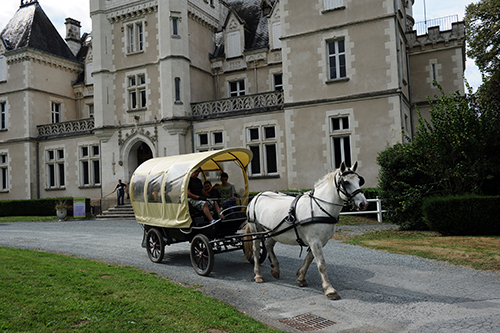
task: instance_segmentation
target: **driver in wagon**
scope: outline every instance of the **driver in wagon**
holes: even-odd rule
[[[202,181],[197,177],[201,171],[200,167],[191,174],[188,186],[188,200],[192,205],[196,209],[204,212],[205,216],[209,219],[210,223],[214,223],[219,220],[214,220],[210,211],[209,204],[212,205],[206,200],[209,195],[204,189]],[[215,207],[220,216],[222,217],[220,208],[217,202],[214,202]]]

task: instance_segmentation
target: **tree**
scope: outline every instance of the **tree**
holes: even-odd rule
[[[500,71],[500,0],[480,0],[479,2],[469,4],[466,8],[465,16],[466,38],[468,45],[468,49],[467,54],[470,58],[475,59],[476,64],[484,75],[489,75]]]
[[[420,115],[414,139],[407,138],[408,142],[389,147],[378,155],[377,162],[381,167],[379,173],[379,195],[385,199],[384,204],[389,212],[388,220],[399,225],[404,229],[426,229],[421,210],[423,198],[438,195],[461,195],[465,194],[490,195],[498,195],[500,191],[500,127],[497,108],[487,103],[482,103],[472,95],[469,88],[469,95],[461,96],[459,92],[447,96],[439,86],[442,96],[435,96],[435,101],[428,100],[431,106],[429,122]]]

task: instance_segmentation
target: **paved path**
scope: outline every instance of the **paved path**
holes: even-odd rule
[[[93,221],[0,223],[0,246],[6,246],[71,254],[82,257],[133,266],[152,271],[181,283],[201,285],[204,292],[232,304],[242,311],[263,322],[288,332],[301,332],[280,322],[293,318],[293,327],[299,327],[295,317],[306,314],[315,318],[324,328],[318,332],[485,332],[500,332],[500,274],[467,269],[411,256],[391,254],[332,241],[324,248],[330,279],[343,298],[338,301],[330,301],[323,295],[316,265],[312,264],[308,274],[309,288],[298,288],[295,284],[295,273],[303,258],[299,258],[300,248],[277,244],[276,251],[282,267],[282,279],[276,280],[271,276],[268,260],[263,266],[263,273],[266,283],[260,284],[253,283],[253,268],[244,259],[240,251],[216,255],[214,269],[209,277],[198,276],[191,267],[188,242],[167,247],[164,261],[160,265],[150,262],[144,249],[140,247],[142,236],[142,227],[134,221]]]

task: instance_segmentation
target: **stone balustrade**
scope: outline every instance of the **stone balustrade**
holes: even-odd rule
[[[46,136],[51,136],[65,134],[69,134],[85,132],[92,131],[94,128],[94,118],[87,118],[83,119],[69,121],[50,124],[38,125],[37,127],[39,136],[43,137]]]
[[[220,117],[234,113],[243,112],[258,112],[279,110],[283,108],[284,101],[283,92],[281,91],[270,92],[229,98],[191,104],[192,112],[192,116],[195,118],[201,118]]]

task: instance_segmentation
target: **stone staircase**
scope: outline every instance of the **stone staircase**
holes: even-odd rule
[[[107,211],[102,212],[102,214],[96,216],[96,219],[117,220],[122,220],[127,219],[125,220],[135,219],[135,215],[131,204],[129,200],[125,200],[125,204],[109,208]]]

